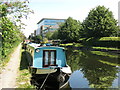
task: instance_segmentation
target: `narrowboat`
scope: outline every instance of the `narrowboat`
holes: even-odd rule
[[[67,65],[66,60],[65,50],[64,47],[55,46],[51,46],[47,44],[47,46],[45,45],[42,46],[38,44],[32,43],[27,45],[27,51],[29,51],[29,53],[27,53],[27,56],[29,64],[29,70],[32,76],[31,79],[31,84],[32,84],[40,88],[61,88],[65,86],[68,82],[70,76],[72,72],[71,73],[71,68]]]

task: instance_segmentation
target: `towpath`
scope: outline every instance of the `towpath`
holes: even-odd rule
[[[0,90],[3,88],[15,88],[16,86],[16,78],[18,74],[16,73],[18,73],[18,69],[20,64],[20,55],[21,43],[15,50],[11,56],[10,60],[5,68],[0,75]]]

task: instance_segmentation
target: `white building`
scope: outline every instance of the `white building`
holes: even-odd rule
[[[37,23],[38,27],[38,29],[36,31],[36,35],[42,35],[44,38],[45,36],[48,31],[53,32],[58,29],[60,24],[65,22],[65,19],[58,19],[48,18],[44,18],[42,19]]]

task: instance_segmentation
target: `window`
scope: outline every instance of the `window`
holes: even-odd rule
[[[43,65],[44,67],[56,65],[56,50],[43,50]]]

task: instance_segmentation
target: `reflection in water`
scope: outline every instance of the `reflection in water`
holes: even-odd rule
[[[81,70],[78,70],[74,71],[69,80],[71,83],[70,82],[70,87],[75,88],[84,88],[88,87],[88,82],[86,78],[84,78],[84,74],[81,72],[79,71]],[[74,81],[76,82],[73,82]]]
[[[67,61],[68,59],[67,63],[71,66],[73,73],[71,76],[69,81],[71,88],[111,88],[115,87],[113,88],[118,88],[118,67],[115,66],[116,64],[117,66],[117,59],[115,58],[113,58],[106,56],[95,55],[93,54],[89,51],[87,51],[68,49],[67,56]],[[109,64],[110,63],[114,64],[114,66],[113,65]],[[104,62],[104,61],[108,63],[107,64],[105,63]],[[102,62],[99,61],[103,60],[102,61]]]

